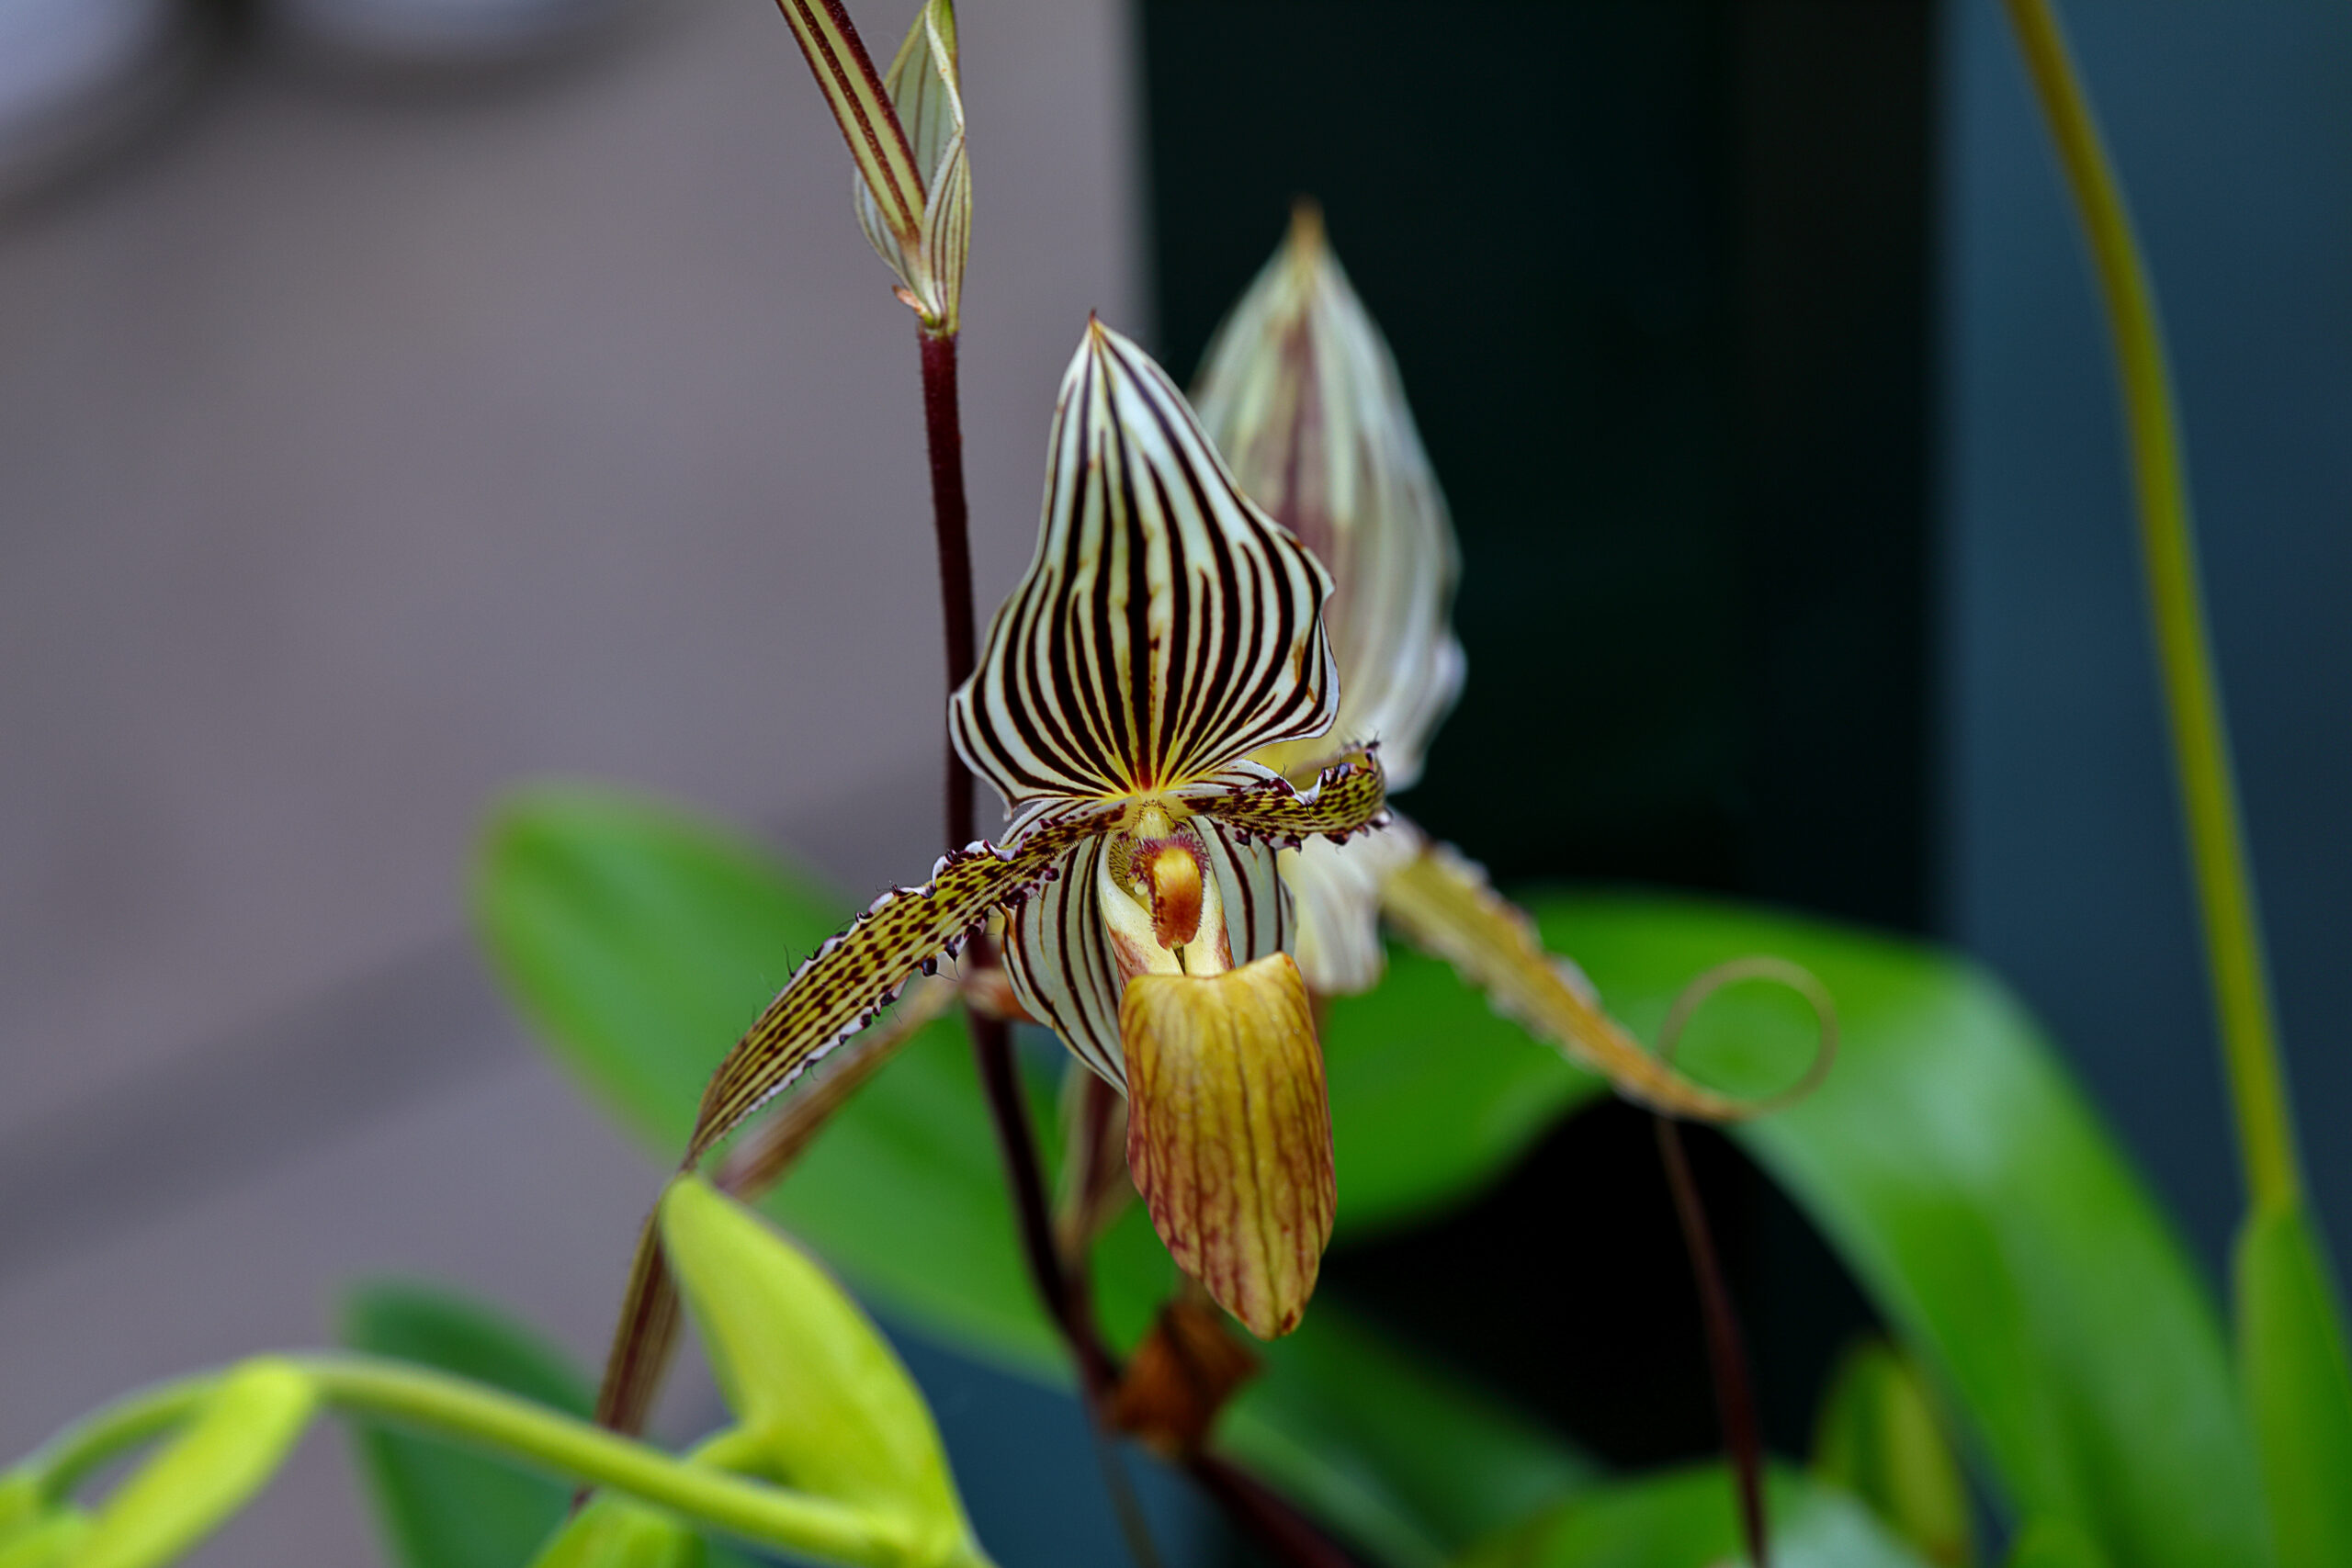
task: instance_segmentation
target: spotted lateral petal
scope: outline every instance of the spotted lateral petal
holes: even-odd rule
[[[932,882],[920,888],[894,888],[805,962],[720,1066],[706,1092],[685,1160],[689,1166],[819,1057],[871,1021],[915,971],[956,952],[968,932],[997,908],[1024,899],[1079,846],[1117,822],[1117,807],[1075,806],[1030,817],[1005,848],[978,843],[943,858]]]
[[[1266,774],[1216,795],[1204,795],[1186,801],[1233,832],[1282,848],[1295,848],[1310,835],[1340,840],[1387,822],[1385,777],[1375,753],[1367,750],[1324,768],[1315,786],[1299,792],[1277,775]]]
[[[1040,541],[1028,572],[993,620],[978,670],[951,703],[951,731],[959,751],[1015,806],[1035,799],[1132,796],[1170,792],[1278,740],[1318,736],[1330,727],[1339,695],[1320,614],[1331,580],[1297,539],[1245,499],[1166,374],[1132,343],[1093,321],[1064,380],[1052,438]]]

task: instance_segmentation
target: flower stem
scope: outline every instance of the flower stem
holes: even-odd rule
[[[1762,1484],[1762,1450],[1738,1319],[1722,1274],[1711,1232],[1677,1123],[1662,1115],[1654,1119],[1657,1144],[1686,1246],[1701,1304],[1720,1425],[1736,1478],[1743,1533],[1752,1568],[1769,1568],[1767,1524]]]
[[[348,1415],[382,1420],[484,1450],[567,1480],[621,1492],[736,1538],[797,1555],[877,1568],[895,1568],[908,1560],[912,1544],[905,1525],[840,1503],[791,1491],[683,1459],[510,1394],[429,1370],[361,1355],[316,1355],[287,1359],[315,1387],[322,1403]],[[46,1495],[56,1497],[114,1455],[170,1429],[188,1416],[221,1381],[219,1374],[175,1382],[126,1398],[62,1435],[29,1461]]]
[[[2046,0],[2004,0],[2089,245],[2111,333],[2124,407],[2147,587],[2222,1046],[2250,1200],[2257,1211],[2282,1208],[2297,1200],[2299,1164],[2277,1042],[2257,913],[2199,578],[2185,465],[2154,292],[2116,175],[2060,28]]]
[[[942,600],[947,687],[951,694],[969,677],[976,665],[976,621],[961,438],[956,334],[919,330],[925,426]],[[962,848],[976,837],[974,778],[950,742],[945,752],[944,818],[948,850]]]

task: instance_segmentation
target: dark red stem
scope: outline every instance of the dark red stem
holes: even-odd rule
[[[1658,1146],[1684,1238],[1701,1304],[1720,1425],[1736,1481],[1743,1531],[1752,1568],[1769,1568],[1767,1526],[1762,1482],[1762,1450],[1741,1332],[1677,1124],[1662,1115],[1655,1120]]]
[[[976,665],[975,608],[960,426],[956,336],[919,330],[925,423],[942,601],[947,684],[951,694],[969,677]],[[948,850],[959,849],[976,838],[974,779],[950,743],[945,755],[944,818]]]

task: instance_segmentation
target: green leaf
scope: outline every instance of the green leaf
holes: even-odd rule
[[[363,1422],[355,1426],[354,1447],[383,1536],[405,1568],[518,1568],[529,1561],[568,1510],[571,1488],[465,1448]],[[345,1300],[341,1338],[350,1348],[449,1371],[584,1418],[594,1404],[584,1379],[561,1352],[522,1326],[481,1305],[430,1287],[388,1282],[360,1287]]]
[[[1483,1545],[1462,1560],[1462,1568],[1707,1568],[1746,1561],[1732,1482],[1722,1466],[1707,1466],[1598,1484],[1533,1525],[1522,1527]],[[1858,1502],[1833,1489],[1777,1471],[1767,1477],[1768,1548],[1774,1568],[1920,1568],[1919,1560],[1884,1531]]]
[[[2260,1455],[2265,1493],[2280,1568],[2309,1568],[2352,1563],[2352,1366],[2348,1366],[2340,1314],[2319,1243],[2300,1203],[2255,1213],[2238,1240],[2236,1262],[2240,1369]]]
[[[2062,1520],[2043,1519],[2031,1522],[2020,1532],[2007,1561],[2007,1568],[2108,1568],[2107,1560],[2085,1532]]]
[[[699,1535],[664,1514],[618,1498],[600,1497],[566,1524],[541,1553],[530,1560],[530,1568],[704,1568],[707,1551]]]
[[[782,865],[749,840],[641,797],[581,787],[550,786],[519,793],[502,805],[485,833],[472,891],[477,925],[498,972],[526,1013],[620,1117],[671,1159],[684,1148],[711,1071],[802,959],[848,919],[844,902],[806,874]]]
[[[1816,1476],[1867,1503],[1885,1525],[1930,1563],[1959,1568],[1973,1560],[1967,1493],[1962,1470],[1945,1436],[1928,1391],[1906,1358],[1883,1341],[1868,1340],[1849,1351],[1832,1380],[1817,1414],[1813,1466]]]
[[[774,1478],[798,1490],[908,1519],[918,1530],[918,1558],[943,1561],[971,1538],[931,1412],[898,1357],[861,1311],[819,1266],[755,1217],[695,1177],[673,1181],[662,1204],[662,1244],[729,1404],[765,1449]]]
[[[1518,1026],[1498,1016],[1442,961],[1392,949],[1386,978],[1375,992],[1330,1001],[1323,1038],[1340,1196],[1336,1237],[1340,1243],[1404,1223],[1470,1197],[1501,1175],[1559,1118],[1606,1091],[1603,1081],[1532,1042]]]
[[[312,1383],[299,1370],[282,1361],[257,1358],[231,1371],[189,1424],[100,1506],[74,1562],[77,1568],[146,1568],[172,1561],[207,1536],[269,1481],[307,1426],[317,1402]]]
[[[797,961],[847,919],[852,907],[747,840],[655,805],[581,790],[539,790],[508,801],[487,837],[476,883],[476,914],[499,973],[564,1064],[667,1158],[684,1145],[707,1074]],[[961,1021],[952,1017],[924,1030],[834,1118],[780,1190],[763,1204],[898,1317],[970,1355],[1065,1385],[1069,1369],[1022,1266],[995,1141]],[[1333,1325],[1353,1348],[1318,1357],[1325,1307],[1319,1303],[1253,1391],[1234,1440],[1255,1461],[1280,1464],[1284,1483],[1367,1541],[1418,1542],[1401,1561],[1421,1562],[1498,1523],[1492,1501],[1536,1490],[1526,1478],[1580,1473],[1572,1452],[1365,1326]],[[1342,1209],[1402,1213],[1466,1190],[1499,1172],[1557,1108],[1589,1091],[1585,1079],[1495,1019],[1441,966],[1406,957],[1396,964],[1401,996],[1417,984],[1456,1008],[1431,1007],[1429,1031],[1340,1030],[1326,1049],[1344,1184],[1347,1150],[1385,1145],[1374,1123],[1409,1126],[1413,1098],[1435,1094],[1459,1108],[1430,1118],[1428,1147],[1342,1189]],[[1124,1213],[1095,1250],[1097,1303],[1115,1342],[1132,1343],[1175,1280],[1165,1253],[1137,1205]],[[1449,1432],[1449,1449],[1489,1460],[1493,1479],[1449,1499],[1443,1457],[1419,1453],[1390,1412],[1408,1409]],[[1453,1100],[1444,1057],[1423,1044],[1458,1039],[1464,1081],[1493,1084],[1490,1101]],[[1032,1100],[1038,1126],[1052,1127],[1050,1089]]]
[[[2264,1562],[2268,1555],[2248,1433],[2215,1308],[2166,1218],[2019,1004],[1980,970],[1931,948],[1813,921],[1698,899],[1622,894],[1550,894],[1532,901],[1549,946],[1579,960],[1621,1019],[1650,1035],[1680,987],[1703,970],[1742,954],[1774,953],[1812,969],[1837,1000],[1843,1029],[1842,1055],[1824,1087],[1803,1104],[1737,1129],[1737,1138],[1805,1208],[1965,1418],[2020,1516],[2071,1520],[2113,1561],[2144,1568]],[[1730,988],[1700,1010],[1685,1038],[1684,1059],[1697,1077],[1739,1092],[1757,1093],[1792,1078],[1811,1050],[1813,1029],[1804,1003],[1761,986]]]

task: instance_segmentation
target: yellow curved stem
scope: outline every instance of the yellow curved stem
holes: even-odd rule
[[[2143,565],[2220,1029],[2251,1201],[2265,1210],[2294,1202],[2300,1188],[2299,1165],[2278,1053],[2257,913],[2196,562],[2192,519],[2175,406],[2154,294],[2121,191],[2060,28],[2047,0],[2004,0],[2091,251],[2115,352],[2139,514]]]

